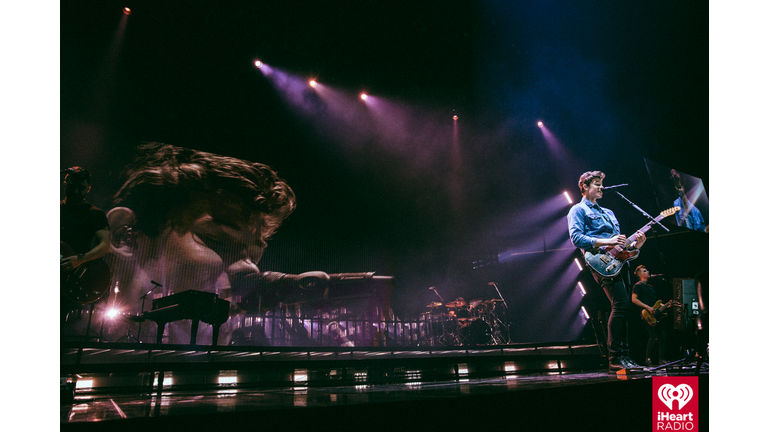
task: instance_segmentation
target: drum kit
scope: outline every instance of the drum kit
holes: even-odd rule
[[[433,346],[501,345],[510,343],[508,327],[504,318],[506,314],[506,303],[501,299],[482,300],[482,298],[466,301],[460,297],[451,302],[432,302],[426,306],[427,311],[422,313],[422,317],[426,325],[426,343]]]

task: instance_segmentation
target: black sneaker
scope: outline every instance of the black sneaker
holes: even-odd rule
[[[625,365],[626,365],[626,369],[636,372],[642,371],[646,371],[648,369],[647,368],[639,365],[633,361],[630,357],[626,356],[620,359],[621,363]]]
[[[621,361],[623,359],[619,358],[617,358],[609,360],[609,372],[617,372],[618,370],[625,369],[626,365]]]

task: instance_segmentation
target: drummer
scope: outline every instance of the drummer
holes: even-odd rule
[[[456,317],[461,319],[470,318],[469,309],[466,302],[463,297],[459,297],[453,302],[451,302],[446,305]]]

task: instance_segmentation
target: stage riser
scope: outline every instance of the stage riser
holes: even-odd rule
[[[156,393],[159,389],[156,382],[161,374],[172,379],[164,382],[163,391],[224,390],[302,386],[350,386],[401,383],[419,383],[538,374],[563,374],[597,370],[605,367],[605,359],[597,345],[521,345],[464,349],[419,350],[335,349],[304,350],[275,347],[253,348],[182,346],[150,344],[115,344],[91,343],[61,347],[60,375],[69,381],[81,381],[76,393],[82,396],[107,392]]]

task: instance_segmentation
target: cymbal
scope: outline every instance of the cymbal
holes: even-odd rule
[[[446,303],[446,306],[450,308],[461,307],[466,306],[467,303],[463,301],[456,301],[452,302]]]
[[[431,303],[430,303],[425,307],[429,308],[433,308],[437,307],[442,306],[442,303],[438,302],[433,302]]]

